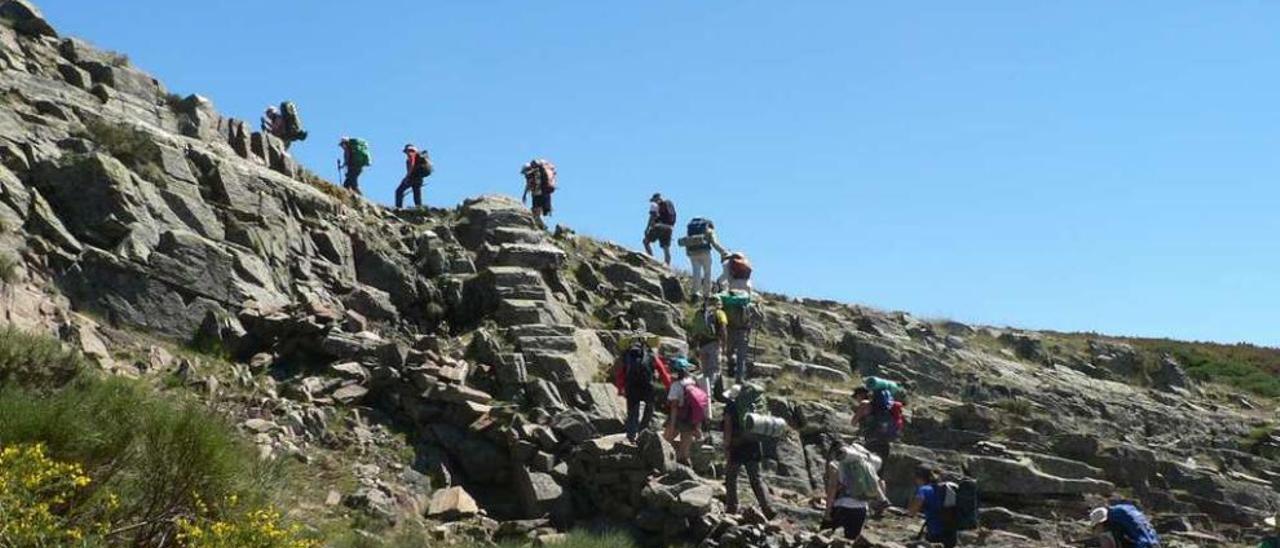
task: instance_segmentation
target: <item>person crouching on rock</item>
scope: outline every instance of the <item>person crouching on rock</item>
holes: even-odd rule
[[[749,383],[735,385],[720,397],[725,402],[723,427],[726,458],[725,486],[726,490],[726,512],[732,514],[738,513],[738,491],[737,482],[739,471],[745,468],[754,494],[765,517],[771,520],[777,515],[770,505],[768,493],[761,476],[760,465],[764,455],[763,443],[746,431],[744,418],[747,413],[751,412],[763,393],[758,386]]]
[[[670,385],[667,397],[668,405],[668,421],[665,434],[667,441],[677,445],[677,461],[686,465],[691,465],[690,452],[693,442],[701,436],[702,423],[706,420],[709,401],[708,395],[695,381],[692,375],[693,366],[686,357],[677,357],[672,362],[671,369],[675,372],[676,380]]]
[[[627,414],[625,424],[627,439],[634,443],[640,430],[647,428],[654,416],[655,393],[653,383],[655,375],[662,381],[664,389],[672,385],[671,375],[661,357],[647,345],[642,337],[638,337],[619,357],[614,367],[614,382],[619,394],[625,397],[627,404]],[[643,404],[644,410],[641,419],[641,408]]]
[[[1147,518],[1132,502],[1119,501],[1107,506],[1093,509],[1089,516],[1089,524],[1097,535],[1101,548],[1158,548],[1160,543],[1157,533]]]
[[[925,521],[925,541],[933,543],[942,543],[945,548],[952,548],[958,544],[958,532],[955,526],[948,523],[945,513],[946,488],[942,485],[939,473],[935,470],[927,466],[919,466],[915,473],[915,481],[917,485],[917,491],[908,506],[908,512],[914,516],[923,514]]]

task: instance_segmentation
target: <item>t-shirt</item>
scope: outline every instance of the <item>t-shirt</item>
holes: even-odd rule
[[[843,493],[839,493],[833,503],[833,507],[856,509],[864,509],[868,508],[868,502],[858,499]],[[845,477],[841,466],[837,463],[833,462],[829,464],[831,469],[829,473],[835,474],[836,480],[842,485],[848,485],[852,483],[851,479]]]
[[[694,379],[687,375],[686,377],[676,382],[672,383],[669,389],[667,400],[670,402],[675,402],[679,406],[683,405],[686,386],[694,384]]]
[[[945,533],[945,527],[942,516],[945,493],[945,489],[940,486],[932,485],[919,486],[916,492],[916,497],[923,499],[922,510],[924,514],[927,531],[930,536],[937,536]]]

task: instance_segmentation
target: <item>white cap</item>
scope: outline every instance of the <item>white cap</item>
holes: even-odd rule
[[[1275,528],[1280,521],[1280,515],[1272,516],[1264,519],[1264,522],[1267,526]]]
[[[1108,515],[1108,509],[1104,507],[1100,507],[1092,510],[1089,516],[1089,523],[1091,527],[1106,522]]]

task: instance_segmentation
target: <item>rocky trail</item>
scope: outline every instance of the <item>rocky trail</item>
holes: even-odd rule
[[[0,0],[0,249],[7,266],[0,303],[4,323],[57,336],[113,375],[175,377],[237,421],[265,459],[292,459],[317,470],[317,484],[299,492],[295,516],[304,521],[336,512],[359,512],[390,524],[421,524],[443,541],[540,536],[590,522],[632,528],[656,545],[821,547],[840,543],[819,530],[822,463],[815,436],[826,431],[853,436],[851,389],[869,374],[903,381],[912,393],[907,430],[882,471],[895,506],[906,506],[916,465],[929,464],[979,480],[982,528],[962,535],[963,546],[1082,546],[1088,510],[1110,496],[1141,501],[1169,546],[1246,546],[1260,537],[1260,520],[1280,510],[1280,435],[1256,436],[1275,428],[1275,402],[1191,378],[1176,359],[1104,336],[1074,337],[929,320],[849,304],[764,295],[751,375],[767,386],[769,409],[791,425],[789,436],[770,448],[765,470],[782,518],[724,514],[721,433],[713,430],[695,449],[693,468],[676,465],[672,447],[650,431],[632,445],[622,433],[626,405],[606,379],[620,341],[640,330],[660,337],[666,353],[684,353],[689,282],[641,253],[559,228],[540,231],[525,208],[508,196],[481,196],[452,209],[395,213],[340,190],[297,165],[277,139],[217,113],[209,98],[178,96],[118,56],[57,33],[25,0]],[[862,546],[908,546],[920,524],[895,509],[869,524]],[[744,480],[744,507],[753,506]]]

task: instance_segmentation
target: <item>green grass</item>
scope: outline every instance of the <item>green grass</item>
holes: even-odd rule
[[[1009,414],[1020,417],[1028,417],[1033,413],[1034,407],[1030,401],[1022,399],[1014,399],[1010,398],[1001,400],[996,402],[995,406]]]
[[[1280,398],[1280,349],[1268,348],[1241,343],[1232,345],[1215,343],[1187,342],[1157,339],[1124,339],[1129,343],[1158,357],[1164,354],[1169,354],[1185,367],[1188,373],[1196,380],[1220,383],[1269,398]]]
[[[161,151],[151,135],[144,131],[128,125],[112,123],[102,120],[91,120],[86,123],[87,137],[112,156],[148,180],[154,183],[162,183],[165,177],[160,165],[161,161]]]

